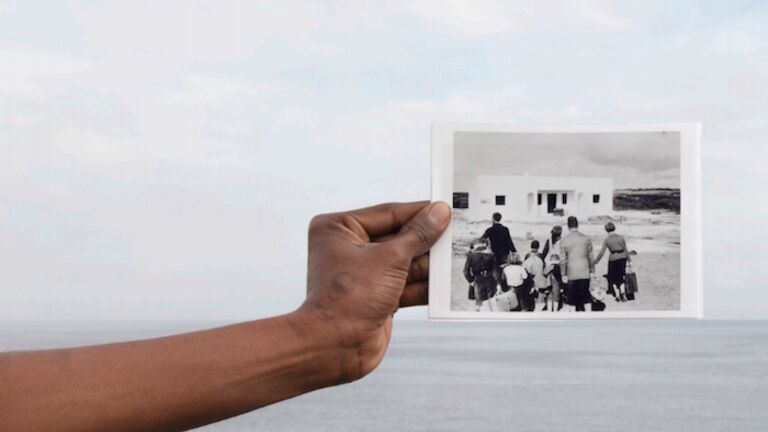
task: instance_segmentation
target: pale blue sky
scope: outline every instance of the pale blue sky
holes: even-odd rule
[[[757,1],[693,2],[639,1],[433,2],[232,2],[224,1],[48,2],[0,2],[0,317],[32,319],[88,318],[243,319],[290,311],[304,295],[306,225],[312,214],[394,200],[424,199],[429,196],[429,128],[432,121],[463,121],[531,123],[580,122],[702,121],[704,126],[705,310],[709,317],[768,317],[768,290],[761,246],[768,241],[764,222],[768,206],[757,194],[768,178],[768,96],[768,3]],[[423,309],[405,315],[426,316]]]

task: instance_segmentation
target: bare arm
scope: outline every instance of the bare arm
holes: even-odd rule
[[[597,256],[592,263],[593,266],[599,262],[602,258],[607,249],[607,239],[603,241],[602,246]]]
[[[625,252],[626,258],[629,261],[631,261],[631,256],[633,251],[630,251],[627,245],[625,237],[622,236],[622,238],[623,248]]]
[[[449,223],[450,209],[444,204],[421,203],[384,205],[350,212],[315,217],[310,227],[307,300],[296,313],[204,331],[148,340],[70,349],[0,354],[0,423],[4,430],[30,431],[176,431],[217,421],[313,390],[358,379],[372,371],[382,359],[392,334],[392,316],[400,306],[425,304],[428,272],[427,252]]]
[[[560,263],[561,273],[567,280],[567,274],[568,252],[566,247],[561,243],[560,245],[560,249],[559,253],[560,257]]]
[[[348,373],[350,348],[341,346],[328,328],[311,325],[308,315],[294,314],[205,331],[157,339],[82,348],[0,354],[0,423],[10,430],[40,431],[133,430],[182,430],[232,416],[318,388],[343,382]]]

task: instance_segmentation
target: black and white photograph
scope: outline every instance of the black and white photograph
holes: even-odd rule
[[[695,235],[683,239],[683,227],[695,234],[697,212],[683,209],[682,204],[695,205],[696,188],[683,191],[683,183],[696,178],[680,164],[687,149],[682,137],[688,129],[670,126],[643,130],[586,128],[578,131],[561,130],[511,131],[466,128],[453,130],[448,145],[433,142],[433,151],[449,148],[452,164],[439,171],[451,180],[450,201],[453,207],[450,242],[440,247],[450,250],[447,264],[439,251],[434,254],[441,274],[449,276],[432,286],[445,311],[465,317],[526,318],[604,317],[683,316],[685,312],[698,311],[699,290],[683,293],[683,261],[686,253],[691,253],[695,262],[696,252],[686,242],[696,243]],[[686,277],[695,277],[695,270]]]

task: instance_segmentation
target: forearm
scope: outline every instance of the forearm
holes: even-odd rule
[[[600,250],[597,256],[592,262],[595,264],[599,262],[600,262],[606,251],[606,247],[604,245]]]
[[[10,430],[40,431],[119,430],[182,430],[240,414],[271,403],[343,381],[345,376],[345,353],[327,340],[325,329],[310,325],[304,316],[297,313],[289,315],[198,332],[150,340],[71,349],[0,354],[0,423]]]

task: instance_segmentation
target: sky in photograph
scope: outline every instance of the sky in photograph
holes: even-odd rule
[[[610,177],[614,179],[614,187],[618,189],[629,188],[680,188],[680,134],[660,132],[592,133],[510,133],[488,132],[456,132],[454,136],[454,176],[466,179],[482,174],[491,175],[573,176],[582,177]]]
[[[703,123],[705,310],[709,317],[768,317],[768,275],[759,246],[768,243],[768,201],[756,199],[758,186],[768,184],[768,97],[768,1],[479,1],[437,0],[383,1],[84,1],[0,0],[0,319],[247,319],[291,311],[305,298],[306,225],[314,214],[392,201],[425,200],[430,194],[430,123],[435,122],[509,122],[521,124],[699,121]],[[425,318],[425,309],[399,313],[403,317]]]

